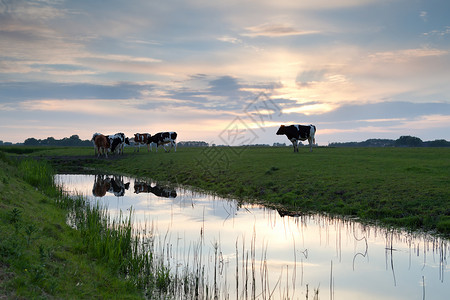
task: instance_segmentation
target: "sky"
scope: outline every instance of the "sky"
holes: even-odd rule
[[[314,124],[317,128],[316,141],[320,146],[333,142],[362,141],[372,138],[396,139],[403,135],[416,136],[425,141],[439,139],[450,140],[450,0],[274,0],[231,0],[223,1],[201,0],[131,0],[127,1],[73,0],[0,0],[0,141],[19,143],[30,137],[41,139],[52,137],[59,139],[76,134],[82,139],[90,139],[95,132],[106,134],[124,132],[128,137],[138,132],[177,131],[179,141],[201,141],[227,145],[289,143],[286,137],[275,134],[281,124]]]

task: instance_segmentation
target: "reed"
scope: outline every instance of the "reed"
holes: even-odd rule
[[[52,167],[48,163],[30,159],[26,159],[21,161],[18,166],[19,170],[21,173],[25,181],[37,188],[39,188],[47,190],[55,187],[53,180],[53,175],[54,173]]]

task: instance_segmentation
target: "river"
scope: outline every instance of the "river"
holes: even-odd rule
[[[106,207],[113,217],[132,210],[134,227],[149,230],[156,236],[157,247],[173,274],[185,269],[203,272],[206,283],[220,291],[221,298],[234,299],[355,299],[449,299],[450,289],[448,260],[450,253],[450,241],[427,234],[410,233],[360,223],[356,221],[311,214],[291,215],[259,205],[240,203],[236,200],[220,198],[181,187],[162,186],[154,182],[110,175],[72,175],[58,174],[55,179],[71,194],[85,195],[92,203],[97,202]]]

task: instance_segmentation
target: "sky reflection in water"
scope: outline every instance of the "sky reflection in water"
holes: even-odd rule
[[[238,205],[236,201],[223,199],[183,189],[168,189],[150,181],[146,183],[132,178],[116,178],[116,193],[110,185],[99,194],[94,175],[57,175],[57,181],[63,184],[68,191],[84,195],[106,206],[112,216],[116,216],[122,211],[125,215],[132,207],[134,214],[134,223],[141,228],[153,226],[158,236],[159,248],[170,254],[172,271],[187,264],[192,265],[193,256],[201,257],[208,280],[212,283],[214,271],[217,272],[219,289],[223,297],[226,290],[232,299],[245,297],[245,290],[251,298],[253,276],[255,280],[255,294],[260,300],[272,295],[272,299],[305,299],[307,295],[313,300],[314,290],[319,290],[320,299],[425,299],[446,299],[450,293],[448,258],[450,254],[449,241],[428,236],[394,232],[353,222],[329,218],[317,215],[292,217],[288,216],[281,217],[282,213],[256,205]],[[117,185],[122,180],[122,190],[117,190]],[[214,246],[218,247],[216,259]],[[104,196],[95,198],[94,193]]]

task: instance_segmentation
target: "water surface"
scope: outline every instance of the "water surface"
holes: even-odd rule
[[[193,272],[203,271],[205,280],[219,291],[220,298],[239,299],[253,298],[262,299],[313,299],[316,294],[321,299],[449,299],[450,289],[448,260],[450,251],[449,241],[424,234],[412,234],[365,225],[352,221],[326,217],[321,215],[290,216],[280,211],[269,209],[259,205],[241,204],[231,199],[224,199],[186,189],[163,186],[151,181],[144,181],[127,177],[83,175],[57,175],[57,179],[71,194],[81,194],[107,207],[113,217],[132,209],[134,225],[139,228],[153,228],[161,253],[173,274],[192,268]]]

